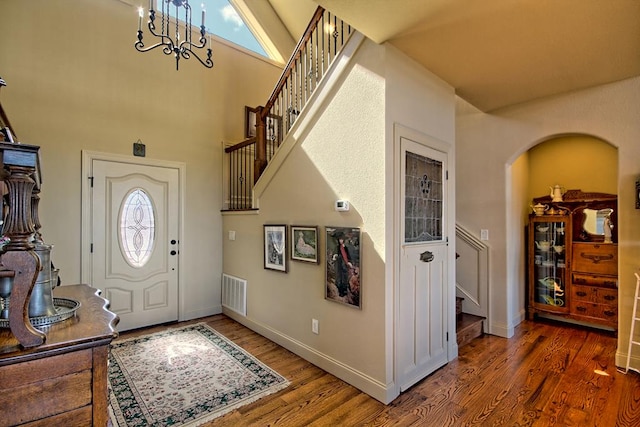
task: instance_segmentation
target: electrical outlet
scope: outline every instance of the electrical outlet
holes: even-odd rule
[[[489,240],[489,230],[487,229],[481,229],[480,238],[480,240]]]
[[[315,334],[319,334],[319,323],[317,319],[312,319],[312,332]]]
[[[235,241],[236,239],[236,232],[234,231],[229,231],[228,233],[228,237],[230,241]]]

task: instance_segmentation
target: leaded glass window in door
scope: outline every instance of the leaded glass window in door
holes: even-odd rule
[[[153,251],[155,234],[155,214],[153,204],[148,194],[142,188],[136,188],[129,192],[122,202],[120,209],[121,212],[118,225],[119,231],[120,246],[124,257],[129,264],[134,267],[143,267],[149,259]]]
[[[407,151],[405,161],[405,226],[404,239],[406,243],[437,241],[443,240],[443,165],[441,161],[436,160]]]

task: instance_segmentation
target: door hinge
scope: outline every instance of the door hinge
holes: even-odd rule
[[[449,339],[449,334],[450,333],[446,332],[446,340],[448,343]]]
[[[445,173],[445,179],[448,180],[449,178],[448,170],[446,170]]]
[[[90,180],[90,187],[93,188],[94,178],[95,177],[91,176],[87,178]]]
[[[90,246],[90,253],[93,253],[93,243],[91,243]]]

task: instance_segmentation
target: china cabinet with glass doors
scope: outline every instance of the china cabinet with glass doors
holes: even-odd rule
[[[546,317],[552,315],[554,319],[578,322],[583,325],[616,331],[618,327],[618,315],[617,198],[615,194],[584,192],[580,190],[569,190],[562,195],[562,201],[556,202],[549,196],[534,198],[528,228],[528,294],[527,315],[531,321],[537,316]]]
[[[569,313],[568,297],[570,276],[568,266],[570,258],[571,242],[570,216],[566,215],[545,215],[537,216],[533,215],[530,220],[529,229],[529,298],[528,317],[532,320],[537,313]]]

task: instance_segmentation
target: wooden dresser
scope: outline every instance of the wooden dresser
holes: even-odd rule
[[[617,244],[608,243],[574,242],[572,246],[572,275],[570,312],[573,319],[600,324],[617,329],[618,298],[617,283]]]
[[[545,211],[530,215],[528,230],[528,296],[527,313],[530,321],[539,315],[614,331],[618,330],[618,276],[617,213],[617,195],[601,193],[586,193],[579,190],[568,190],[562,202],[553,202],[550,195],[533,199],[534,204],[540,204]]]
[[[118,317],[106,309],[107,301],[98,295],[99,291],[86,285],[59,286],[54,289],[54,297],[77,300],[81,304],[74,317],[44,328],[46,339],[43,345],[23,350],[8,328],[0,329],[0,407],[2,411],[0,426],[20,425],[37,426],[106,426],[108,422],[107,363],[110,342],[118,335],[114,328]]]

